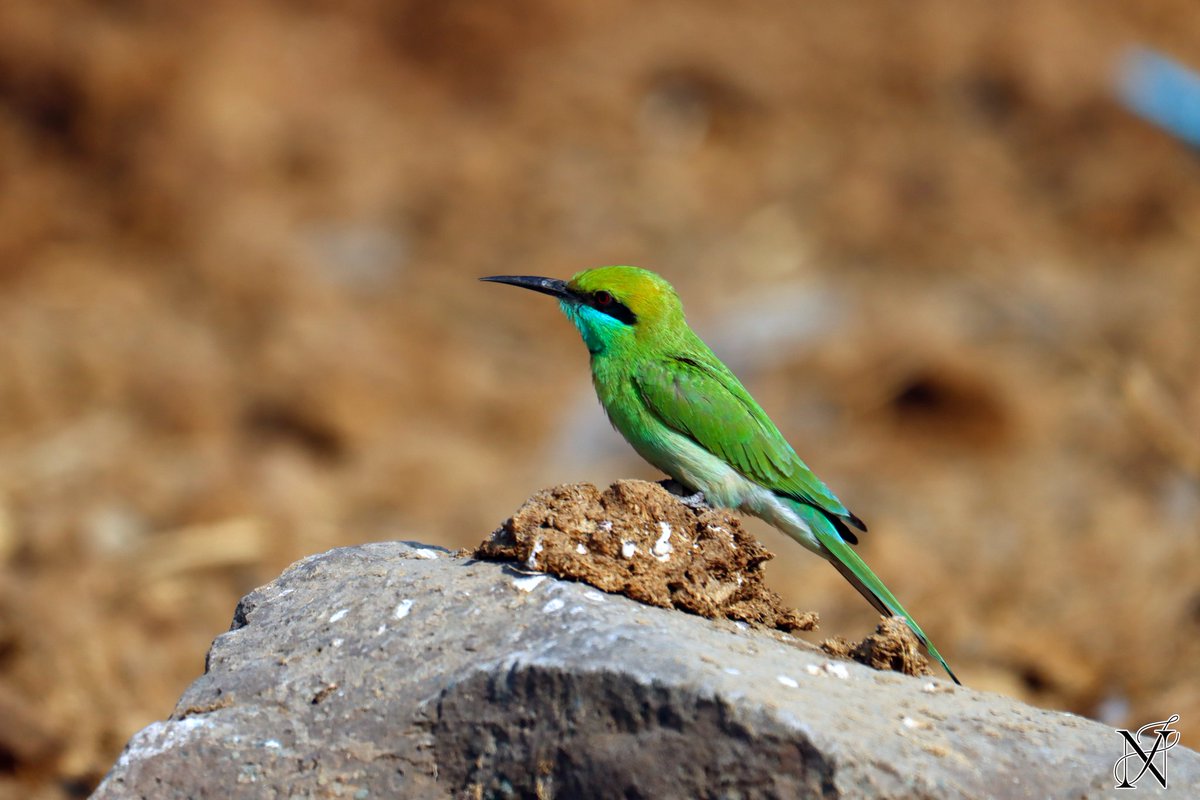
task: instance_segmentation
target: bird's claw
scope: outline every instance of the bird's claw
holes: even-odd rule
[[[667,491],[678,498],[680,502],[689,507],[695,509],[707,508],[708,504],[704,493],[700,491],[695,491],[688,495],[689,488],[672,479],[667,479],[659,482]]]

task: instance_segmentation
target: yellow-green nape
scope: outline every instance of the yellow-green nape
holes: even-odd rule
[[[592,291],[622,289],[645,291],[652,289],[674,293],[673,287],[664,279],[656,273],[639,267],[626,265],[612,265],[588,269],[575,274],[570,281],[572,287],[585,291]]]
[[[681,311],[681,303],[673,287],[664,278],[649,270],[629,265],[612,265],[585,270],[574,275],[569,283],[570,289],[583,293],[607,292],[633,312],[639,319],[660,317],[671,311]]]

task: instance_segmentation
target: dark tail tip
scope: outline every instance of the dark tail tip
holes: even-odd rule
[[[934,657],[955,684],[961,686],[963,685],[939,651],[933,646],[925,635],[914,629],[914,632],[918,633],[918,639],[932,657]],[[910,628],[914,627],[906,617],[906,623],[908,623]]]

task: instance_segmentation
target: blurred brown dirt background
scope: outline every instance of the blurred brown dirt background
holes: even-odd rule
[[[565,276],[592,265],[630,262],[660,271],[680,289],[693,324],[742,377],[806,459],[872,527],[860,548],[969,684],[1126,726],[1180,714],[1184,745],[1200,745],[1200,166],[1194,153],[1118,108],[1109,87],[1124,48],[1141,41],[1200,66],[1200,18],[1191,2],[717,3],[424,0],[162,3],[145,0],[46,0],[0,4],[0,796],[54,798],[86,795],[135,729],[168,714],[179,692],[202,671],[208,641],[227,627],[237,598],[303,555],[373,539],[409,539],[454,546],[475,544],[540,487],[654,475],[609,431],[590,390],[584,348],[547,298],[475,281],[495,273]],[[876,626],[875,614],[830,567],[763,526],[754,528],[775,553],[769,580],[790,604],[820,612],[823,636],[862,637]]]

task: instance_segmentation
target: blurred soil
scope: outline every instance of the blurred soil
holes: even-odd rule
[[[242,594],[305,554],[379,538],[473,544],[538,486],[656,476],[610,433],[589,389],[584,350],[549,300],[476,283],[489,273],[566,275],[601,263],[635,263],[661,271],[680,289],[692,321],[747,384],[809,463],[871,527],[859,551],[916,616],[967,684],[1126,726],[1178,715],[1185,746],[1200,740],[1200,163],[1193,152],[1124,112],[1112,99],[1112,76],[1127,46],[1144,42],[1200,67],[1200,19],[1191,0],[812,4],[765,0],[748,13],[739,4],[457,0],[45,1],[0,4],[0,788],[0,798],[86,796],[134,730],[168,713]],[[857,637],[876,624],[870,609],[827,564],[763,530],[779,557],[766,570],[786,604],[820,610],[824,633]]]
[[[474,551],[477,558],[520,562],[525,568],[583,582],[655,606],[679,609],[710,618],[729,618],[787,631],[816,630],[819,615],[784,607],[779,594],[767,588],[762,565],[774,556],[746,531],[733,513],[700,505],[687,505],[657,483],[624,480],[615,483],[602,493],[592,484],[564,485],[538,492]]]

